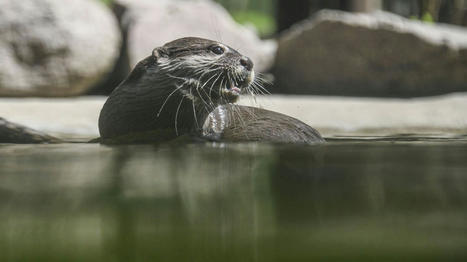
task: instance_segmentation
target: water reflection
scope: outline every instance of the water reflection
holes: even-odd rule
[[[331,142],[324,146],[279,146],[255,144],[198,144],[173,147],[139,146],[120,146],[110,147],[88,144],[38,145],[0,145],[0,257],[0,261],[44,260],[51,261],[75,260],[98,261],[234,261],[387,260],[466,260],[467,241],[467,143],[401,143]]]

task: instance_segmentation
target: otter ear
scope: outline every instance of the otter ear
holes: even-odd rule
[[[167,49],[163,47],[159,47],[155,48],[152,52],[152,56],[156,59],[156,62],[159,58],[163,57],[167,57],[168,55]]]

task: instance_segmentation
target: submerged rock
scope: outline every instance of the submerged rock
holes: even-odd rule
[[[467,91],[467,29],[461,27],[439,24],[429,24],[404,18],[393,14],[381,11],[369,14],[353,14],[340,11],[324,10],[311,19],[296,25],[282,36],[279,41],[274,72],[277,86],[273,92],[302,94],[351,95],[356,96],[397,96],[406,97],[432,95],[460,91]]]
[[[117,5],[124,7],[126,11],[122,18],[124,23],[128,26],[128,52],[130,64],[134,66],[139,61],[150,54],[153,49],[175,39],[189,36],[206,38],[222,42],[236,49],[253,60],[256,70],[265,71],[272,66],[276,45],[275,41],[271,40],[266,41],[260,40],[256,33],[251,29],[237,24],[223,7],[212,1],[196,1],[162,0],[158,1],[146,0],[115,0]]]
[[[32,1],[0,0],[0,96],[67,96],[83,93],[107,73],[112,67],[119,50],[120,40],[120,34],[116,20],[111,12],[104,6],[96,1],[88,0],[38,0]]]

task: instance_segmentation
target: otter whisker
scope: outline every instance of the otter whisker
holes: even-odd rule
[[[197,130],[198,128],[199,130],[199,126],[197,117],[196,112],[194,100],[195,101],[194,99],[192,100],[193,114]],[[190,94],[193,98],[192,90],[192,87],[190,87]]]
[[[244,120],[241,114],[236,106],[237,105],[231,104],[231,108],[233,109],[232,111],[237,115],[238,119],[240,122],[241,126],[245,127],[246,125]]]
[[[252,94],[253,96],[258,95],[263,95],[265,94],[262,90],[257,87],[255,83],[251,83],[250,87],[248,89],[251,95]]]
[[[211,109],[212,111],[215,107],[214,103],[211,98],[204,89],[201,89],[202,92],[206,94],[208,99],[209,99],[211,107]]]
[[[268,84],[268,85],[272,84],[272,82],[262,77],[263,74],[259,73],[255,76],[255,79],[258,83],[263,84]]]
[[[201,93],[199,92],[199,88],[196,88],[196,90],[201,100],[206,107],[205,108],[206,111],[210,111],[208,109],[208,107],[211,111],[214,107],[207,103],[202,97]]]
[[[257,96],[256,94],[249,90],[248,92],[251,94],[250,99],[251,100],[253,100],[253,104],[258,105]]]
[[[258,91],[261,91],[262,94],[270,94],[270,93],[267,89],[262,86],[260,82],[254,81],[253,81],[251,85]]]
[[[261,90],[265,92],[263,93],[270,94],[270,93],[264,86],[264,84],[270,83],[270,82],[263,79],[259,76],[258,76],[254,78],[253,84],[254,84],[256,89],[260,89]]]
[[[202,70],[194,74],[199,80],[201,83],[201,81],[206,74],[210,73],[210,71],[206,70]]]
[[[160,108],[157,114],[157,118],[159,117],[165,105],[169,99],[176,91],[180,90],[183,86],[184,85],[182,85],[178,87],[171,92],[167,97]]]
[[[259,118],[257,116],[252,110],[248,109],[249,110],[244,110],[249,116],[251,119],[255,119]]]
[[[203,89],[205,85],[206,87],[206,84],[208,84],[210,80],[211,80],[217,75],[215,74],[213,75],[205,81],[205,83],[199,88]]]
[[[187,78],[185,77],[181,77],[175,76],[169,73],[167,73],[167,77],[168,76],[172,78],[181,80],[186,81],[187,81]]]
[[[225,77],[223,77],[220,83],[219,88],[219,94],[222,100],[225,100],[224,92],[222,92],[222,89],[226,89],[226,85],[223,84],[225,79]],[[227,84],[227,81],[226,82]]]
[[[264,77],[262,77],[266,75],[265,74],[258,72],[257,73],[256,79],[257,78],[262,82],[266,84],[272,84],[272,82],[268,80]]]
[[[176,111],[175,118],[175,130],[177,137],[178,135],[178,114],[183,101],[185,97],[183,95],[182,97]]]
[[[212,94],[212,90],[214,86],[222,75],[223,74],[218,74],[218,76],[212,84],[209,91],[209,96],[210,98]]]

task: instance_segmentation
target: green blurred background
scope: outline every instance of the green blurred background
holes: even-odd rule
[[[364,12],[376,10],[384,10],[415,19],[420,19],[427,22],[439,22],[467,26],[467,1],[463,0],[326,0],[295,0],[291,1],[287,0],[215,0],[227,9],[236,21],[240,23],[254,26],[261,37],[269,37],[280,31],[290,27],[293,23],[304,19],[315,12],[322,9],[335,9],[358,12]],[[100,0],[107,4],[111,4],[113,0]]]

